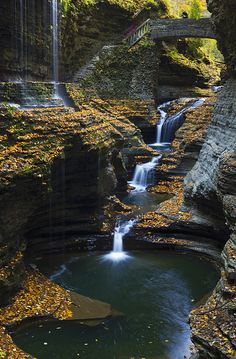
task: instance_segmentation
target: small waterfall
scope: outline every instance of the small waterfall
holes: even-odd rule
[[[174,139],[176,131],[180,128],[183,123],[184,119],[184,115],[188,110],[196,108],[204,103],[205,99],[202,98],[192,101],[185,106],[181,110],[177,112],[173,115],[169,117],[168,118],[167,112],[164,110],[172,103],[176,101],[171,101],[164,104],[158,107],[161,117],[159,122],[157,126],[157,139],[156,143],[151,146],[153,146],[170,144]]]
[[[174,101],[170,101],[170,102],[165,103],[159,106],[158,109],[158,110],[160,114],[160,119],[157,125],[157,129],[156,144],[157,146],[158,144],[161,145],[162,143],[162,128],[167,117],[167,112],[164,110],[169,107],[169,105]]]
[[[123,250],[123,237],[130,232],[135,223],[135,219],[132,219],[128,220],[119,220],[115,228],[113,242],[113,251],[102,257],[106,259],[114,261],[120,261],[128,258],[129,257]]]
[[[155,173],[154,169],[158,164],[162,156],[160,155],[161,156],[154,157],[150,162],[136,165],[135,172],[132,181],[129,182],[130,185],[134,187],[134,191],[141,192],[145,191],[147,187],[153,184],[154,184],[155,177]]]
[[[123,252],[123,238],[130,230],[133,226],[135,221],[133,220],[122,222],[121,220],[116,227],[115,230],[114,236],[113,251],[115,253],[119,253]]]
[[[59,79],[59,43],[58,14],[58,0],[52,0],[51,5],[52,3],[52,69],[54,86],[55,92],[55,96],[57,96],[57,90]]]

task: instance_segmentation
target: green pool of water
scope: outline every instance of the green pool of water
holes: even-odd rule
[[[75,322],[59,323],[47,322],[33,324],[16,328],[13,337],[16,343],[26,351],[40,359],[70,359],[74,358],[91,359],[181,359],[189,355],[190,335],[190,329],[188,323],[188,316],[190,311],[196,303],[214,287],[218,279],[219,273],[213,264],[205,259],[190,255],[156,251],[154,252],[132,252],[126,261],[114,263],[105,260],[103,256],[97,253],[91,254],[69,256],[59,256],[52,258],[40,259],[37,263],[40,269],[58,283],[81,294],[88,296],[110,303],[112,307],[122,312],[125,316],[107,320],[94,327],[89,327]]]

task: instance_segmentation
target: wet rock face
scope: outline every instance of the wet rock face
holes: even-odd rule
[[[223,266],[221,273],[221,278],[213,293],[206,303],[201,307],[193,311],[191,315],[191,320],[193,340],[199,349],[201,359],[216,358],[234,358],[236,344],[235,339],[235,327],[236,323],[235,316],[236,292],[236,237],[235,233],[236,225],[236,199],[235,184],[236,162],[236,151],[226,153],[220,161],[218,171],[218,177],[216,186],[216,190],[223,207],[223,214],[226,222],[231,231],[231,235],[222,252]]]
[[[235,182],[236,168],[236,108],[235,104],[236,92],[236,82],[235,78],[236,72],[236,4],[234,0],[209,0],[208,5],[212,15],[213,22],[219,41],[219,46],[225,58],[230,78],[220,93],[215,108],[212,123],[208,131],[206,141],[200,153],[198,161],[185,180],[185,202],[193,209],[197,209],[198,217],[203,217],[208,213],[215,226],[221,226],[225,223],[231,233],[230,237],[225,246],[222,253],[223,265],[221,279],[214,292],[205,305],[192,312],[191,320],[193,339],[199,350],[200,358],[230,358],[235,357],[235,333],[235,318],[236,293],[235,289],[236,277],[236,238],[235,234],[236,226],[236,214],[235,210],[236,202]],[[204,325],[202,325],[201,312],[207,312]]]
[[[52,15],[51,1],[45,0],[27,0],[19,1],[11,0],[7,1],[1,0],[0,5],[1,22],[0,25],[0,46],[1,50],[0,67],[0,81],[19,80],[20,78],[50,80],[52,79],[52,31],[51,27]],[[65,71],[68,77],[89,60],[100,50],[103,45],[108,44],[122,38],[123,31],[129,26],[130,22],[131,14],[120,7],[101,2],[96,5],[84,5],[85,2],[79,2],[74,0],[69,10],[65,15],[61,7],[60,30],[60,58],[61,74]]]
[[[75,72],[77,71],[89,61],[101,50],[103,46],[120,42],[123,37],[124,31],[130,26],[131,20],[131,14],[127,11],[118,6],[112,5],[106,2],[100,2],[93,6],[80,6],[77,1],[73,1],[74,4],[68,12],[65,19],[62,22],[62,47],[61,49],[62,55],[61,59],[66,78],[72,79]]]
[[[0,189],[0,202],[5,205],[0,207],[0,305],[4,305],[7,304],[10,297],[15,294],[20,287],[24,278],[24,266],[22,253],[25,249],[24,228],[29,217],[42,198],[42,191],[40,183],[30,178],[26,178],[12,183],[11,187],[7,190]]]
[[[71,85],[70,93],[76,104],[76,110],[68,107],[41,108],[10,111],[6,108],[0,109],[1,127],[2,131],[0,165],[1,169],[0,188],[0,200],[3,205],[0,209],[0,305],[7,304],[14,294],[22,286],[25,271],[23,263],[23,258],[27,249],[33,253],[62,251],[66,248],[85,249],[91,249],[91,239],[94,243],[95,235],[110,245],[109,239],[114,220],[109,214],[113,209],[110,196],[126,191],[127,184],[127,174],[124,164],[124,147],[129,151],[144,146],[140,131],[128,119],[124,114],[130,110],[122,105],[116,110],[117,100],[114,104],[106,103],[98,99],[90,102],[80,98],[78,89]],[[120,114],[123,107],[124,116]],[[112,207],[108,214],[108,206]],[[8,91],[3,93],[8,96]],[[146,112],[143,116],[149,116]]]
[[[47,79],[51,79],[51,31],[50,24],[51,18],[50,3],[46,0],[30,0],[18,1],[10,0],[8,1],[0,1],[0,11],[1,15],[0,32],[0,46],[1,50],[0,65],[0,79],[3,81],[9,81],[9,77],[14,80],[22,78]],[[22,2],[22,8],[19,7]]]
[[[230,72],[231,76],[236,77],[236,49],[235,45],[236,41],[236,2],[233,0],[208,0],[208,7],[212,14],[212,18],[215,31],[217,34],[218,41],[218,45],[224,56]]]
[[[200,154],[199,159],[191,172],[190,172],[185,181],[186,186],[185,191],[185,198],[186,202],[200,208],[204,212],[211,212],[214,217],[218,215],[218,224],[225,220],[222,217],[223,211],[223,207],[218,185],[219,168],[220,164],[224,159],[225,155],[234,151],[235,147],[236,125],[236,107],[235,103],[236,89],[236,80],[229,80],[219,95],[214,111],[212,123],[208,131],[206,141]],[[229,186],[229,181],[222,177],[220,182],[226,181],[225,185]]]
[[[15,293],[21,288],[25,275],[25,268],[23,260],[26,249],[32,253],[58,251],[69,246],[77,246],[76,237],[103,233],[102,228],[105,216],[104,209],[108,202],[108,197],[117,190],[124,191],[126,187],[126,172],[119,148],[91,148],[82,144],[78,137],[68,150],[55,160],[51,169],[50,189],[42,186],[41,180],[26,174],[21,180],[12,181],[8,188],[0,188],[0,201],[5,204],[0,209],[0,305],[6,305]],[[85,240],[84,245],[86,249],[90,244]]]
[[[55,161],[51,171],[51,192],[49,195],[34,212],[28,221],[25,234],[27,239],[28,247],[28,251],[35,253],[50,251],[58,251],[67,247],[79,245],[79,238],[89,236],[102,234],[103,221],[105,221],[104,208],[108,203],[108,197],[118,189],[125,191],[126,187],[126,173],[119,150],[114,148],[104,149],[91,148],[88,146],[82,146],[79,140],[62,156]]]

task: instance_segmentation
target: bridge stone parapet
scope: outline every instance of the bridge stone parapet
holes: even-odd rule
[[[150,20],[150,18],[133,31],[124,39],[128,44],[131,48],[133,46],[145,36],[148,35],[154,40],[165,40],[177,38],[205,38],[216,39],[216,36],[213,30],[212,23],[210,18],[205,18],[201,19],[168,19]]]
[[[163,19],[151,21],[150,28],[151,38],[154,40],[165,40],[177,38],[203,38],[216,39],[216,35],[215,35],[212,27],[212,23],[210,18],[204,18],[202,19]]]

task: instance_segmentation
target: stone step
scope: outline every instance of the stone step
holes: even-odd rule
[[[118,45],[105,45],[90,61],[79,69],[74,75],[73,81],[75,82],[79,82],[93,71],[97,64],[104,56],[108,56],[117,46]]]

